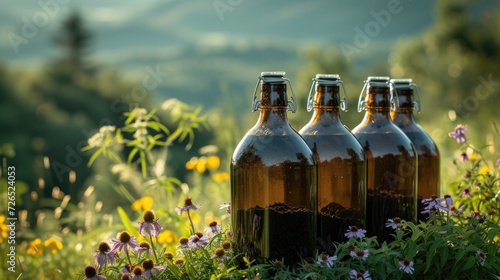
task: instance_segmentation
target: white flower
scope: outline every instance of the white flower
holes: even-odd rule
[[[363,272],[361,271],[351,270],[349,274],[349,275],[351,279],[360,280],[370,280],[372,279],[368,271]]]
[[[414,264],[413,262],[406,259],[403,260],[399,262],[400,268],[402,270],[406,273],[409,274],[413,274],[414,270],[413,265]]]
[[[386,223],[386,227],[391,227],[389,228],[395,229],[402,226],[401,221],[402,220],[398,217],[393,218],[395,219],[388,219]]]
[[[366,248],[365,250],[361,250],[353,251],[350,252],[350,256],[357,259],[362,260],[366,260],[369,254],[369,252]]]
[[[330,257],[326,254],[320,254],[322,255],[318,256],[318,260],[317,263],[320,264],[326,264],[326,266],[330,268],[333,267],[334,262],[337,260],[337,256],[332,256]]]
[[[349,229],[346,231],[345,236],[348,238],[354,237],[355,238],[361,238],[365,237],[366,230],[358,228],[359,227],[353,226],[349,226]]]

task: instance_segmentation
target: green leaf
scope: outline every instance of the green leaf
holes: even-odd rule
[[[117,209],[119,216],[126,230],[133,236],[138,236],[139,234],[138,229],[134,226],[133,226],[131,221],[130,219],[122,207],[118,206]]]
[[[139,153],[139,149],[136,147],[134,148],[133,148],[128,157],[127,162],[130,165],[132,162],[134,157],[137,153],[138,151]]]
[[[104,152],[106,148],[102,147],[100,148],[94,152],[89,160],[88,164],[86,165],[89,167],[90,167],[100,154]]]

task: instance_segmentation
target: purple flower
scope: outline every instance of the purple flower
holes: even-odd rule
[[[204,236],[201,232],[197,232],[189,238],[188,245],[189,248],[199,248],[208,243],[209,239],[209,237],[208,236]]]
[[[355,226],[349,226],[349,229],[346,231],[345,236],[348,238],[354,237],[355,238],[361,238],[365,237],[366,230],[359,228]]]
[[[154,213],[152,211],[148,210],[144,212],[143,217],[143,221],[139,221],[139,232],[143,237],[147,234],[153,237],[157,237],[160,233],[162,229],[162,228],[155,219]]]
[[[203,231],[208,234],[213,235],[221,232],[221,228],[216,221],[214,221],[209,224],[209,226]]]
[[[177,212],[180,216],[183,212],[191,210],[195,210],[195,211],[200,209],[200,207],[193,205],[192,201],[190,197],[186,197],[188,198],[185,198],[184,205],[181,207],[177,207]]]
[[[330,256],[324,253],[319,256],[318,257],[317,263],[320,264],[326,264],[326,266],[330,268],[333,267],[334,262],[337,260],[337,256]]]
[[[153,254],[153,249],[151,247],[150,243],[147,242],[147,241],[144,241],[140,242],[138,247],[134,248],[133,250],[139,254],[142,254],[144,252],[148,252],[152,254]]]
[[[466,188],[465,187],[462,191],[462,196],[465,198],[469,198],[471,196],[470,191],[470,189]]]
[[[460,157],[460,161],[465,162],[467,162],[469,159],[466,153],[464,152],[462,153],[461,153]]]
[[[153,276],[157,276],[155,275],[159,272],[158,271],[165,269],[165,266],[155,266],[152,260],[148,259],[147,259],[143,261],[142,265],[143,269],[144,269],[143,274],[146,278],[146,279],[150,279],[152,275]]]
[[[123,231],[119,234],[117,239],[115,238],[111,240],[115,243],[111,249],[111,252],[115,253],[119,251],[124,250],[128,253],[130,247],[133,249],[139,246],[139,245],[135,239],[135,237],[130,235],[127,231]]]
[[[413,264],[414,264],[413,262],[406,259],[403,260],[399,262],[399,267],[401,271],[402,269],[405,273],[409,274],[413,274],[414,270]]]
[[[350,278],[350,279],[361,280],[370,280],[372,279],[368,271],[363,272],[361,271],[351,270],[349,274]]]
[[[390,227],[390,228],[394,229],[398,228],[402,226],[401,221],[402,220],[398,217],[393,218],[395,219],[388,219],[386,223],[386,227]]]
[[[496,163],[500,168],[500,159],[498,159],[497,158]]]
[[[369,252],[366,248],[365,250],[354,250],[350,252],[350,256],[357,259],[362,260],[366,260],[369,254]]]
[[[467,140],[465,133],[468,129],[468,127],[469,126],[460,124],[458,125],[457,125],[454,131],[449,133],[449,136],[455,139],[456,139],[459,144],[465,143]]]
[[[227,203],[223,203],[225,204],[221,204],[219,209],[226,209],[227,213],[230,213],[231,211],[231,204]],[[500,159],[499,160],[500,162]]]
[[[106,277],[98,274],[98,273],[97,269],[93,266],[87,266],[85,269],[85,273],[84,271],[85,277],[84,276],[83,280],[106,280]]]
[[[98,247],[98,251],[94,252],[91,253],[94,258],[96,259],[96,262],[99,266],[104,267],[108,261],[110,265],[113,265],[115,260],[115,253],[111,251],[111,249],[108,243],[106,242],[101,242]]]
[[[481,266],[485,266],[484,265],[486,259],[486,255],[482,250],[478,250],[476,254],[477,254],[478,259],[481,265]]]

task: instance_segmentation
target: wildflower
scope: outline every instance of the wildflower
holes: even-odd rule
[[[450,214],[461,213],[463,212],[464,208],[464,206],[461,207],[457,209],[454,205],[451,205],[449,211]]]
[[[225,204],[221,204],[219,209],[226,209],[227,213],[230,213],[231,211],[231,204],[227,203],[223,203]]]
[[[168,260],[172,261],[174,256],[173,253],[169,252],[165,252],[163,256]]]
[[[189,239],[185,237],[181,237],[179,240],[179,244],[181,248],[181,249],[185,249],[189,248],[188,243],[189,245]]]
[[[320,264],[326,264],[326,266],[330,268],[333,267],[334,262],[337,260],[337,256],[330,256],[324,253],[322,253],[319,257],[318,255],[318,259],[317,263]]]
[[[362,260],[366,260],[369,254],[369,252],[366,248],[365,250],[361,250],[353,251],[350,252],[350,256],[357,259]]]
[[[138,199],[132,203],[131,207],[133,211],[140,211],[138,210],[146,211],[152,209],[153,202],[153,198],[152,198],[149,196],[145,196],[143,197]]]
[[[442,205],[443,199],[440,198],[436,196],[432,196],[431,198],[422,199],[422,205],[426,206],[422,209],[424,210],[420,212],[423,214],[427,214],[431,212],[435,212],[444,207]]]
[[[500,158],[496,160],[496,164],[500,167]]]
[[[122,270],[122,273],[131,273],[132,271],[132,266],[130,264],[126,264]]]
[[[8,234],[8,227],[5,222],[6,220],[6,216],[4,215],[0,215],[0,243],[3,243],[3,240],[7,238]]]
[[[87,140],[88,144],[88,146],[92,148],[99,147],[103,146],[103,144],[108,143],[112,140],[112,135],[116,128],[115,126],[104,126],[100,128],[98,132],[93,135]]]
[[[481,266],[485,266],[484,265],[486,259],[486,255],[483,251],[479,249],[476,254],[477,254],[478,259],[481,265]]]
[[[208,234],[216,234],[221,232],[221,228],[216,221],[214,221],[209,224],[209,226],[203,231]]]
[[[26,252],[28,255],[36,257],[41,256],[43,252],[42,249],[42,242],[40,238],[36,238],[36,239],[30,242],[29,245],[29,246]]]
[[[221,261],[225,259],[229,258],[229,256],[227,256],[225,250],[222,248],[218,248],[214,250],[214,257],[219,260]]]
[[[184,263],[184,258],[180,257],[182,258],[176,258],[178,259],[174,260],[174,264],[179,265],[185,264]]]
[[[366,272],[361,271],[351,270],[349,274],[349,275],[351,279],[360,280],[371,280],[371,277],[368,271],[364,271]]]
[[[132,280],[140,280],[142,279],[143,269],[140,267],[139,266],[135,266],[132,271],[132,276],[133,274]]]
[[[120,278],[120,280],[132,280],[132,276],[130,274],[126,273],[124,274],[122,274]]]
[[[114,244],[111,250],[114,254],[115,253],[122,250],[123,248],[128,255],[128,253],[129,247],[134,248],[138,247],[139,245],[135,239],[135,237],[130,235],[127,231],[122,231],[118,236],[118,238],[115,238],[111,240],[115,243]]]
[[[189,248],[198,248],[208,243],[209,238],[208,236],[204,236],[201,232],[197,232],[189,238],[188,245]]]
[[[231,242],[227,241],[223,241],[221,244],[222,248],[226,250],[229,250],[231,247]]]
[[[395,229],[401,227],[401,219],[398,217],[396,217],[392,219],[388,219],[386,223],[386,227],[391,227],[389,228]]]
[[[154,213],[152,211],[148,210],[144,212],[143,217],[143,221],[139,221],[139,233],[144,237],[146,233],[147,234],[153,237],[157,237],[160,233],[162,229],[162,228],[155,219]]]
[[[105,280],[106,278],[105,276],[99,275],[96,268],[92,266],[87,266],[84,271],[85,277],[83,280]]]
[[[444,210],[449,211],[449,210],[453,204],[453,200],[451,196],[449,195],[444,195],[444,200],[446,204],[446,208],[444,208]]]
[[[44,247],[48,249],[52,254],[55,254],[63,248],[63,245],[60,240],[57,239],[53,237],[48,238],[50,239],[45,240],[44,245]]]
[[[351,243],[349,243],[348,246],[349,251],[354,251],[355,249],[355,245]]]
[[[209,156],[206,160],[206,168],[210,170],[215,170],[219,168],[220,164],[220,158],[218,156],[212,155],[213,156]]]
[[[413,274],[414,270],[413,263],[414,265],[413,261],[410,261],[406,259],[403,259],[403,260],[399,262],[399,267],[401,271],[402,269],[405,273],[409,274]]]
[[[101,267],[105,266],[108,261],[110,263],[109,264],[113,265],[115,260],[115,253],[111,252],[111,248],[107,242],[100,242],[98,246],[98,251],[94,252],[91,253],[94,258],[96,259],[96,263]]]
[[[170,230],[165,230],[158,235],[157,239],[158,243],[163,244],[170,244],[176,242],[177,238],[178,238],[174,232]]]
[[[469,158],[470,161],[477,161],[479,158],[480,157],[476,154],[474,153],[470,155]]]
[[[361,238],[365,237],[366,230],[358,228],[359,227],[353,226],[349,226],[349,229],[346,231],[345,236],[348,238],[354,237],[355,238]]]
[[[149,242],[145,241],[139,243],[139,246],[133,249],[134,251],[140,254],[141,253],[146,252],[153,253],[152,247],[151,246]]]
[[[192,201],[190,197],[186,197],[184,201],[184,206],[180,207],[177,207],[177,211],[180,216],[183,212],[191,210],[195,210],[195,211],[200,209],[201,208],[194,205],[193,205]]]
[[[457,140],[457,143],[461,144],[466,142],[467,140],[465,133],[468,129],[468,127],[469,126],[460,124],[458,125],[457,125],[454,131],[449,133],[449,136]]]
[[[144,276],[148,279],[152,278],[151,277],[151,275],[156,276],[156,275],[160,269],[161,270],[165,269],[165,266],[155,266],[152,260],[151,259],[147,259],[143,261],[142,266],[144,270]]]
[[[218,172],[214,174],[213,173],[212,177],[215,182],[220,183],[228,181],[230,178],[230,176],[228,172]]]
[[[496,235],[493,239],[493,242],[497,244],[500,244],[500,236]]]
[[[478,175],[482,175],[485,176],[490,174],[490,171],[488,166],[484,166],[480,168],[477,173]]]
[[[462,153],[461,153],[460,157],[460,161],[463,162],[467,162],[469,159],[466,153],[464,152]]]

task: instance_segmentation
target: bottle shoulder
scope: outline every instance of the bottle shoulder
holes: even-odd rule
[[[399,154],[408,153],[411,157],[416,157],[416,150],[412,142],[406,134],[401,129],[391,122],[390,122],[381,127],[377,126],[360,124],[353,129],[353,133],[363,147],[365,151],[370,151],[374,156],[388,154]]]

